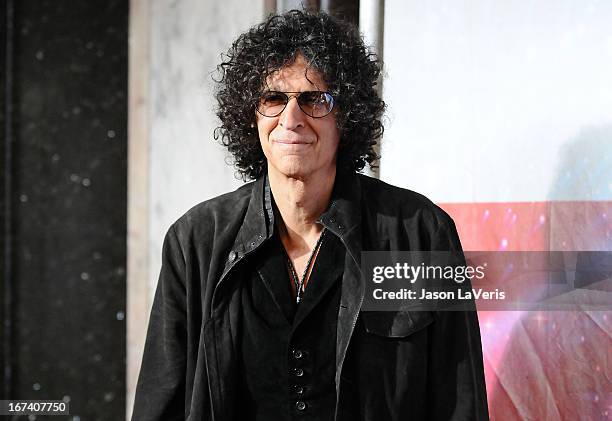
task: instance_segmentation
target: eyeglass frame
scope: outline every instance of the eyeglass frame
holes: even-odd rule
[[[298,106],[303,113],[312,118],[316,119],[325,117],[329,115],[334,109],[336,104],[336,100],[334,96],[331,92],[327,91],[316,90],[310,91],[289,91],[267,90],[260,95],[258,101],[258,105],[254,108],[256,108],[256,112],[265,117],[271,118],[278,117],[286,108],[289,102],[292,98],[296,98]],[[315,117],[307,113],[302,107],[299,102],[298,97],[302,94],[307,93],[311,93],[315,92],[329,95],[331,99],[331,107],[328,113],[322,116]],[[259,105],[262,95],[269,92],[280,93],[285,95],[287,99],[284,106],[281,111],[274,115],[270,116],[263,114],[259,109]],[[293,95],[287,95],[289,94],[295,94]]]

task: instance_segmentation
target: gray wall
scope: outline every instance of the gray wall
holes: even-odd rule
[[[128,416],[131,411],[134,389],[140,364],[148,317],[161,265],[160,257],[164,234],[172,222],[197,203],[234,189],[243,183],[235,177],[235,169],[226,164],[226,152],[213,137],[213,130],[218,124],[214,111],[213,79],[220,57],[237,35],[263,19],[266,14],[264,0],[244,2],[240,0],[212,1],[183,0],[179,2],[132,0],[130,43],[130,201],[128,271]]]
[[[225,51],[235,37],[253,24],[259,22],[264,14],[262,2],[249,2],[250,7],[245,8],[243,1],[206,2],[191,0],[178,2],[154,1],[151,10],[151,52],[150,75],[151,102],[150,139],[150,274],[151,287],[156,284],[163,236],[169,225],[192,206],[202,201],[236,188],[243,183],[234,177],[235,169],[225,163],[226,152],[213,137],[213,130],[218,124],[214,111],[213,84],[212,77],[220,60],[220,54]]]

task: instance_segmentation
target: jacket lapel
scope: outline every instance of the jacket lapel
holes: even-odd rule
[[[241,225],[229,250],[224,268],[212,294],[211,311],[202,328],[210,393],[213,416],[213,420],[232,420],[236,409],[235,402],[239,401],[238,390],[237,354],[235,350],[238,339],[238,323],[240,300],[239,289],[235,287],[231,274],[239,263],[246,256],[258,248],[272,233],[269,222],[270,212],[272,211],[269,186],[265,176],[253,182],[249,204]]]
[[[353,173],[338,172],[336,178],[332,200],[329,210],[321,218],[321,222],[331,231],[341,239],[347,250],[342,284],[341,296],[337,327],[336,362],[336,387],[337,397],[339,397],[340,377],[349,342],[352,335],[365,294],[365,287],[361,271],[362,232],[361,215],[361,187],[359,177]]]

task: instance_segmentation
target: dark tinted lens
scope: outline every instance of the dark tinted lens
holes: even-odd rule
[[[274,116],[280,113],[284,108],[287,102],[287,95],[281,92],[273,91],[269,91],[263,93],[260,98],[260,101],[258,105],[258,111],[262,114],[266,116]]]
[[[299,104],[303,111],[314,117],[322,117],[330,113],[333,107],[333,98],[329,93],[320,91],[307,91],[301,93],[298,98]]]
[[[307,92],[302,92],[299,96],[299,100],[300,104],[305,105],[315,105],[324,100],[323,96],[323,92],[317,91],[305,91]]]
[[[287,99],[287,98],[286,94],[279,92],[267,92],[262,95],[262,103],[266,105],[273,105],[271,106],[282,104],[284,105]]]

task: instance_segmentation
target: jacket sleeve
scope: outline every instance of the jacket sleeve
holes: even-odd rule
[[[430,420],[458,420],[483,421],[489,419],[488,412],[481,341],[478,318],[474,305],[474,311],[438,311],[434,313],[435,321],[430,326],[431,340],[429,346],[428,385],[428,403]],[[438,226],[437,232],[432,240],[432,250],[449,251],[459,254],[463,262],[465,262],[461,245],[454,223],[451,218],[444,214],[445,218]]]
[[[185,272],[185,262],[173,225],[166,234],[162,249],[162,265],[150,317],[141,368],[137,384],[132,421],[169,421],[185,419],[185,390],[187,341]]]

